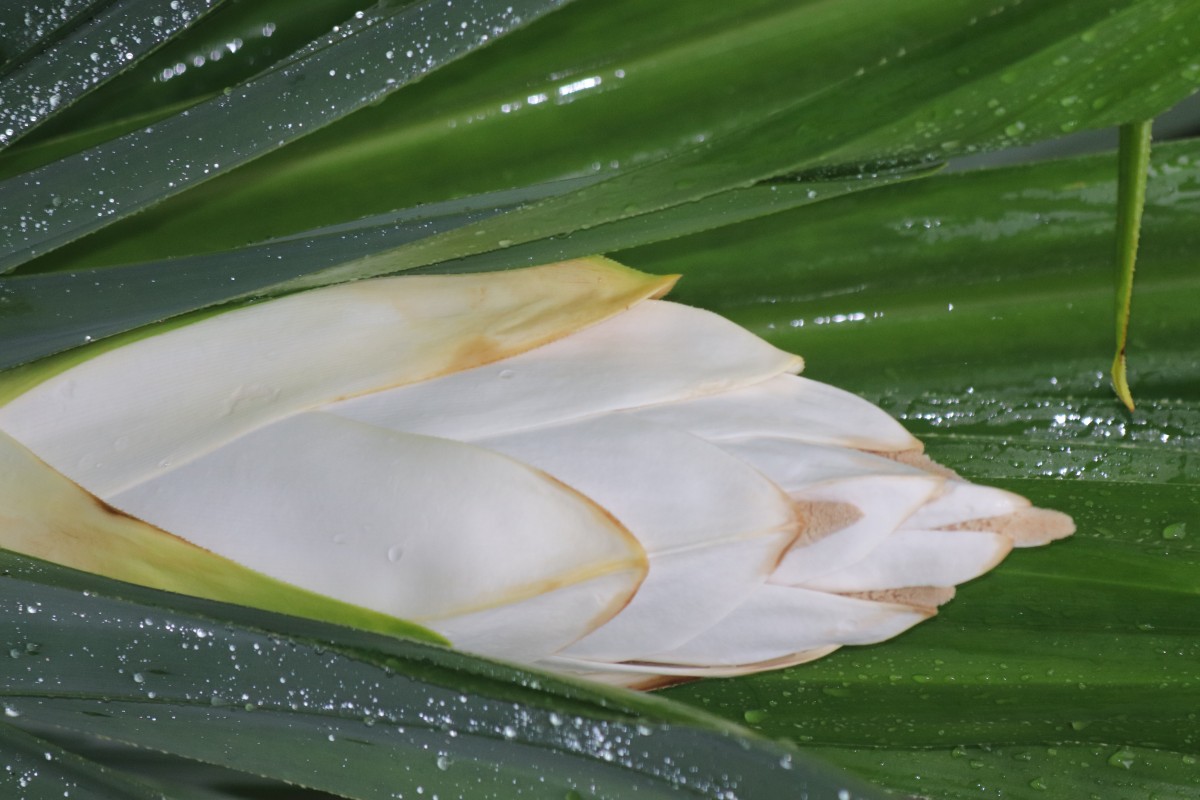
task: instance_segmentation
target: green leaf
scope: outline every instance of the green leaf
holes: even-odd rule
[[[923,163],[958,154],[1010,146],[1154,115],[1192,91],[1200,79],[1185,31],[1200,19],[1198,0],[1075,0],[1051,4],[934,0],[883,6],[868,0],[797,4],[763,0],[747,6],[704,0],[665,5],[647,19],[644,2],[579,3],[362,113],[74,248],[42,266],[75,267],[152,260],[176,253],[220,249],[423,203],[594,172],[611,179],[571,196],[420,245],[396,268],[452,258],[670,207],[769,177],[816,166],[853,166],[894,157]]]
[[[726,798],[732,792],[748,796],[832,798],[873,796],[795,751],[662,699],[568,681],[483,661],[439,647],[143,589],[0,552],[0,629],[12,657],[5,661],[0,691],[8,724],[84,732],[356,798],[389,798],[429,792],[466,798],[497,798],[518,787],[524,796],[555,798],[685,797]]]
[[[249,81],[206,102],[113,141],[40,167],[0,184],[0,271],[9,271],[29,259],[231,169],[387,96],[397,89],[502,34],[556,7],[561,0],[528,0],[503,3],[479,0],[473,4],[459,7],[431,1],[398,8],[382,6],[358,14],[341,27]],[[409,48],[397,57],[397,48]]]
[[[86,762],[76,755],[14,727],[8,722],[0,722],[0,752],[4,753],[6,768],[0,775],[0,785],[14,796],[30,797],[35,791],[40,796],[49,797],[53,795],[114,800],[153,800],[164,795],[147,786]]]
[[[1126,354],[1138,241],[1140,232],[1151,144],[1152,120],[1142,120],[1120,126],[1118,198],[1116,276],[1116,350],[1111,373],[1116,393],[1129,410],[1133,411],[1135,406],[1127,379],[1127,363]]]
[[[10,46],[17,51],[4,66],[0,94],[0,147],[7,146],[66,107],[130,67],[135,61],[196,22],[222,4],[223,0],[125,0],[104,8],[93,16],[82,19],[67,32],[54,26],[53,9],[39,8],[24,10],[30,17],[19,22],[11,17],[3,21],[15,28]],[[57,11],[59,18],[72,15],[71,3],[63,3]],[[34,15],[51,18],[34,20]]]
[[[1200,797],[1195,761],[1200,701],[1200,525],[1200,364],[1197,360],[1200,230],[1200,141],[1158,147],[1152,159],[1143,228],[1133,371],[1142,395],[1137,412],[1128,414],[1107,387],[1116,175],[1114,155],[939,177],[853,196],[617,256],[629,264],[654,271],[685,271],[675,297],[719,310],[807,359],[807,375],[858,391],[900,417],[936,458],[974,480],[996,484],[1073,515],[1080,530],[1070,541],[1014,555],[993,573],[964,587],[938,618],[889,643],[844,651],[793,670],[675,688],[666,694],[805,745],[892,788],[947,798],[976,797],[980,787],[1003,787],[1003,796]]]

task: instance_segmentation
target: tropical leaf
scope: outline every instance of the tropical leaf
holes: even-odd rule
[[[12,657],[1,689],[6,723],[0,730],[6,760],[16,765],[0,777],[24,797],[61,797],[62,788],[91,790],[96,797],[149,797],[136,780],[42,747],[8,726],[83,732],[359,799],[446,793],[465,798],[497,798],[514,789],[535,797],[616,798],[625,796],[723,798],[743,792],[750,796],[871,797],[872,791],[809,760],[795,749],[755,737],[717,719],[656,698],[591,686],[483,661],[438,647],[138,588],[0,552],[0,626]],[[52,764],[48,769],[29,768],[31,750]]]
[[[848,386],[895,413],[925,442],[931,455],[976,480],[998,484],[1073,515],[1080,529],[1071,541],[1037,552],[1018,552],[996,573],[966,586],[936,621],[893,643],[849,650],[795,670],[677,688],[667,694],[793,740],[887,785],[936,797],[967,797],[985,787],[1003,796],[1200,797],[1200,773],[1195,768],[1200,700],[1200,553],[1192,539],[1200,524],[1200,385],[1197,247],[1196,213],[1200,210],[1200,145],[1195,140],[1158,148],[1151,169],[1130,355],[1139,409],[1126,413],[1108,387],[1116,174],[1113,155],[945,177],[851,197],[619,256],[631,264],[662,271],[687,270],[677,295],[720,311],[807,358],[809,376]]]
[[[441,2],[425,2],[398,8],[383,6],[361,13],[252,79],[197,106],[112,141],[60,159],[0,185],[0,233],[4,239],[0,270],[8,271],[27,260],[229,170],[383,98],[413,80],[558,5],[554,0],[528,0],[507,4],[481,2],[459,9]],[[401,42],[408,48],[398,60],[396,50]],[[17,93],[30,87],[17,85]]]
[[[100,8],[101,4],[81,4],[88,14],[72,19],[72,2],[24,9],[11,5],[0,20],[6,37],[4,79],[0,86],[0,147],[8,145],[130,67],[134,61],[160,46],[222,4],[223,0],[144,0]]]

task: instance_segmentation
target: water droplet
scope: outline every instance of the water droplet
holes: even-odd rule
[[[444,771],[448,771],[451,761],[449,757],[445,755],[439,755],[436,760],[436,765],[439,770]]]
[[[1125,749],[1119,749],[1108,758],[1107,763],[1111,766],[1129,770],[1135,762],[1136,758],[1134,753]]]
[[[403,557],[405,549],[403,545],[394,545],[387,550],[387,557],[390,562],[395,563],[399,562]]]
[[[746,722],[753,724],[764,721],[768,717],[768,713],[765,710],[753,709],[744,712],[743,716]]]
[[[1186,522],[1177,522],[1168,525],[1163,529],[1161,534],[1163,539],[1181,539],[1186,537]]]

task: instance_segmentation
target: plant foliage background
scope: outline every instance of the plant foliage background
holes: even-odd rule
[[[1154,150],[1129,356],[1138,411],[1123,412],[1103,374],[1110,358],[1115,161],[1111,154],[939,175],[940,163],[1160,114],[1200,85],[1200,0],[835,0],[792,2],[465,0],[399,3],[167,0],[49,0],[0,8],[0,361],[10,388],[41,367],[157,322],[295,289],[402,270],[463,271],[513,267],[602,251],[647,271],[683,273],[675,299],[715,309],[808,360],[808,375],[860,392],[902,419],[949,467],[1075,515],[1080,531],[1070,542],[1012,556],[998,571],[965,587],[939,617],[898,639],[783,672],[692,684],[645,698],[571,683],[420,645],[127,587],[6,555],[0,587],[5,642],[0,786],[19,797],[267,797],[279,779],[348,797],[731,797],[840,796],[1200,798],[1200,356],[1199,351],[1200,141],[1184,137]]]

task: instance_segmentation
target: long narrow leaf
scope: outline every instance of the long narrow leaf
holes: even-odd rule
[[[243,163],[382,98],[404,85],[510,30],[556,8],[563,0],[530,0],[501,3],[484,0],[461,6],[429,1],[397,9],[378,7],[356,18],[285,63],[221,96],[145,129],[0,183],[0,271],[10,270],[25,261]]]
[[[131,66],[135,61],[185,29],[222,4],[225,0],[124,0],[110,5],[71,31],[69,35],[53,43],[6,74],[0,82],[0,147],[8,146],[80,97],[96,88]],[[29,46],[38,44],[36,38]]]
[[[620,798],[635,792],[644,797],[754,797],[869,798],[873,794],[805,759],[793,749],[753,737],[719,721],[662,700],[574,683],[477,660],[441,648],[136,588],[1,553],[0,631],[15,656],[4,665],[0,690],[9,723],[50,725],[174,753],[355,798],[382,798],[424,793],[493,799],[517,788],[524,796]]]
[[[0,5],[0,70],[0,74],[5,74],[22,62],[33,52],[58,39],[105,4],[108,0],[50,0],[34,6],[13,3]]]
[[[869,2],[755,4],[745,11],[705,0],[694,0],[665,14],[699,22],[664,22],[652,37],[630,21],[645,4],[580,4],[471,59],[258,164],[105,233],[50,262],[57,267],[144,261],[184,250],[217,249],[424,202],[593,171],[614,179],[573,199],[461,238],[430,244],[426,262],[461,256],[504,240],[516,243],[650,211],[817,163],[853,165],[899,155],[916,161],[1023,143],[1160,112],[1200,82],[1186,30],[1200,23],[1200,10],[1194,1],[1139,0],[1002,5],[969,0],[884,4]]]

